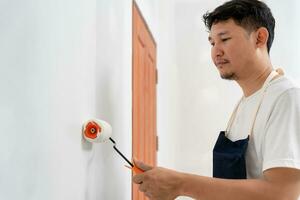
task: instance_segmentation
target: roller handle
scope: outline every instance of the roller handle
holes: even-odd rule
[[[144,173],[144,171],[136,166],[131,167],[126,165],[124,166],[130,169],[135,173],[137,174]]]
[[[126,166],[126,165],[124,166],[130,169],[137,174],[141,173],[145,172],[144,171],[136,166],[133,165],[122,153],[118,150],[116,146],[116,143],[111,137],[109,138],[110,140],[114,145],[113,147],[116,152],[131,166]]]

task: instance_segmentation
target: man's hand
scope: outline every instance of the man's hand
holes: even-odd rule
[[[159,167],[151,167],[141,162],[135,161],[134,164],[145,172],[134,176],[133,178],[133,182],[140,185],[139,190],[152,200],[173,200],[179,196],[188,196],[197,199],[201,199],[218,200],[222,199],[239,200],[281,200],[285,199],[292,200],[298,200],[300,193],[300,170],[289,168],[274,168],[264,171],[264,179],[254,179],[236,180],[212,178],[191,174],[182,173]]]
[[[159,167],[152,167],[145,164],[141,162],[134,160],[134,164],[141,169],[145,171],[145,172],[134,176],[133,178],[133,182],[140,185],[139,190],[152,200],[172,200],[179,196],[180,182],[180,173],[175,171]]]

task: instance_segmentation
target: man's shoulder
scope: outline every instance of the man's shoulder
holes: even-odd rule
[[[293,91],[298,92],[300,88],[299,84],[296,83],[296,82],[289,78],[284,76],[281,77],[273,81],[272,82],[269,87],[268,91],[267,91],[270,95],[274,95],[279,96],[286,92],[290,90]]]
[[[299,101],[300,104],[300,86],[296,82],[289,78],[284,76],[279,78],[273,82],[267,92],[268,100],[274,103],[281,101],[295,101],[297,98]]]
[[[271,108],[281,100],[286,100],[290,99],[290,100],[294,98],[299,99],[300,95],[300,89],[299,85],[289,78],[284,76],[282,76],[275,80],[271,82],[271,83],[266,92],[266,94],[264,102],[266,107],[270,107]]]

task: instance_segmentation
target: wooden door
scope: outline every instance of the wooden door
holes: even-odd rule
[[[157,158],[156,154],[157,148],[156,114],[156,87],[157,81],[156,58],[156,44],[141,14],[135,2],[133,2],[133,131],[132,144],[133,154],[132,156],[152,166],[156,166]],[[142,193],[138,191],[138,186],[133,183],[132,198],[134,200],[142,200],[146,199]]]

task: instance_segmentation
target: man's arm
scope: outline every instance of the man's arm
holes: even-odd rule
[[[178,172],[160,167],[152,168],[140,162],[135,162],[138,167],[143,169],[147,172],[133,176],[133,181],[138,184],[140,184],[140,191],[144,192],[151,200],[172,200],[179,196],[188,196],[200,200],[269,200],[297,200],[300,193],[300,170],[289,168],[275,168],[264,171],[264,179],[259,180],[257,179],[233,180],[213,178]]]
[[[196,199],[215,200],[228,200],[226,199],[235,200],[297,200],[299,196],[300,192],[300,170],[289,168],[275,168],[264,171],[264,179],[258,180],[260,179],[233,180],[221,179],[205,177],[195,175],[187,174],[182,174],[181,179],[180,195],[185,196],[189,196]]]

